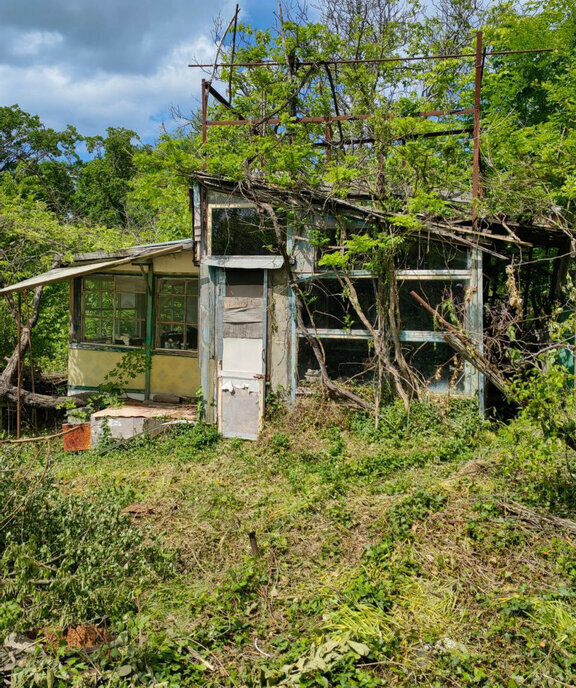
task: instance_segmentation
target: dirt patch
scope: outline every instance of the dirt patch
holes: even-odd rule
[[[90,649],[101,645],[110,641],[112,637],[106,629],[92,624],[83,624],[74,627],[70,627],[64,630],[52,628],[48,629],[43,629],[40,634],[49,646],[57,648],[64,640],[68,649]]]

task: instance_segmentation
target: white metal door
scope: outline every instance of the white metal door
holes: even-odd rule
[[[218,388],[218,427],[224,437],[237,437],[245,439],[257,439],[263,412],[265,370],[265,341],[266,325],[265,272],[261,270],[237,270],[227,269],[221,284],[221,294],[219,335]]]

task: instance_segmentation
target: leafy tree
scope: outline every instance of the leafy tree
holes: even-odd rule
[[[126,206],[126,197],[130,188],[130,182],[136,171],[133,158],[137,148],[132,142],[137,136],[134,131],[123,128],[109,127],[105,138],[100,136],[84,138],[88,152],[94,156],[92,160],[85,163],[79,170],[77,178],[77,189],[74,200],[77,214],[84,216],[89,222],[100,223],[112,226],[129,227],[130,219]]]
[[[8,107],[0,107],[0,173],[4,178],[10,176],[19,187],[22,194],[45,202],[49,208],[61,217],[65,217],[70,213],[74,186],[75,171],[79,162],[76,147],[81,138],[75,128],[71,126],[60,132],[45,126],[37,115],[32,115],[22,110],[18,105]]]
[[[155,147],[143,147],[134,154],[134,164],[137,171],[131,182],[131,188],[126,197],[127,211],[132,220],[151,241],[164,241],[191,237],[191,225],[188,198],[191,141],[181,134],[164,136]]]

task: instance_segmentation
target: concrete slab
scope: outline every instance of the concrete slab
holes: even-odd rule
[[[174,405],[154,403],[143,403],[131,401],[120,407],[103,409],[91,415],[90,424],[91,447],[94,448],[104,437],[108,436],[117,440],[129,439],[138,435],[145,435],[150,438],[156,436],[162,432],[173,422],[196,422],[196,408],[192,406]]]

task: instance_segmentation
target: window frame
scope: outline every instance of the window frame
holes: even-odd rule
[[[153,335],[152,339],[154,353],[197,357],[199,350],[199,339],[200,335],[199,318],[199,298],[200,280],[198,275],[173,275],[155,274],[154,295]],[[190,296],[196,299],[196,323],[185,321],[170,321],[160,319],[160,298],[164,296],[170,296],[170,294],[162,294],[160,290],[162,280],[189,282],[196,282],[196,293]],[[196,327],[197,337],[196,348],[184,349],[166,348],[160,346],[161,325],[181,325],[184,329],[188,326]],[[189,296],[185,287],[184,298],[184,315],[187,311],[187,300]]]
[[[83,276],[79,278],[79,301],[79,312],[80,316],[76,333],[78,344],[85,347],[101,347],[112,350],[120,349],[145,350],[147,327],[147,308],[149,295],[146,283],[146,277],[139,273],[103,273],[98,272]],[[111,341],[95,341],[86,339],[86,322],[87,316],[86,293],[104,293],[112,295],[112,308],[110,309],[112,322]],[[116,343],[116,322],[130,319],[118,317],[117,312],[121,312],[117,303],[118,294],[144,294],[143,317],[135,317],[130,321],[142,323],[143,329],[142,336],[137,338],[142,340],[142,344],[137,344]],[[144,288],[142,291],[134,291],[120,290],[116,288],[117,280],[123,278],[135,278],[142,279]],[[85,287],[86,280],[100,278],[111,280],[113,284],[113,290],[90,290]],[[98,320],[102,320],[101,316],[94,315]]]
[[[257,212],[257,208],[253,203],[247,202],[231,203],[217,202],[207,204],[207,220],[206,225],[207,229],[206,246],[206,256],[213,258],[220,258],[224,259],[238,257],[256,257],[254,256],[274,257],[280,254],[272,252],[257,254],[226,254],[217,254],[213,253],[212,246],[213,235],[212,214],[212,210],[221,210],[248,209]]]
[[[429,281],[462,282],[470,297],[465,300],[464,328],[474,338],[481,338],[477,321],[482,305],[481,297],[478,293],[481,261],[472,250],[467,249],[467,268],[425,269],[397,269],[396,276],[398,283]],[[365,329],[317,328],[307,327],[309,334],[319,339],[370,339],[372,335]],[[434,343],[447,343],[443,332],[427,330],[412,330],[404,329],[399,332],[399,338],[401,342],[417,344]],[[475,371],[470,363],[463,361],[464,390],[451,389],[450,394],[471,395],[481,388],[481,381],[475,381]],[[337,279],[337,274],[333,271],[311,273],[298,275],[298,282],[320,281],[330,279]],[[351,270],[350,277],[354,279],[368,279],[374,277],[368,270]],[[302,333],[298,333],[298,340],[306,336]]]

